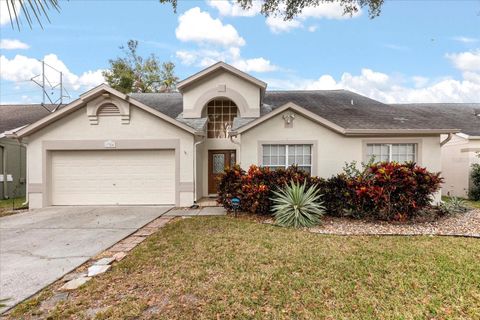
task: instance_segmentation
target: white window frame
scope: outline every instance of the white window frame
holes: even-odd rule
[[[262,160],[262,166],[272,168],[282,168],[286,169],[292,165],[296,165],[300,168],[308,167],[311,175],[313,172],[313,161],[314,145],[310,143],[277,143],[271,142],[273,143],[262,143],[261,154],[260,156]],[[269,146],[270,148],[273,146],[285,146],[285,164],[275,164],[277,165],[268,164],[268,165],[264,163],[263,159],[265,156],[264,154],[265,146]],[[289,164],[289,152],[290,146],[294,146],[295,148],[298,146],[302,146],[302,149],[305,145],[310,147],[310,164],[300,164],[296,163],[292,164]],[[272,155],[270,150],[270,152],[269,157],[273,156]],[[306,156],[305,155],[302,150],[302,156]],[[294,156],[297,156],[296,152]],[[271,157],[270,162],[271,164]]]
[[[413,145],[414,149],[414,154],[413,152],[414,158],[413,162],[418,162],[419,156],[418,152],[419,148],[419,143],[415,142],[393,142],[389,143],[381,142],[366,142],[365,147],[366,145],[366,150],[365,154],[367,159],[365,160],[368,161],[371,159],[372,155],[368,155],[368,148],[370,145],[374,146],[379,144],[380,148],[385,145],[388,147],[388,157],[387,162],[391,162],[395,160],[392,160],[393,156],[393,148],[391,148],[395,145],[399,146],[400,145]],[[374,161],[384,161],[381,159],[376,159],[376,157],[375,156]],[[405,155],[405,156],[409,155],[408,151]]]

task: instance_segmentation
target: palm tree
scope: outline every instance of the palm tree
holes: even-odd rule
[[[20,30],[22,23],[21,15],[26,21],[31,29],[33,24],[36,21],[43,29],[42,20],[45,19],[50,22],[48,11],[53,9],[59,12],[60,10],[59,0],[6,0],[6,4],[10,18],[10,21],[13,28],[17,27],[18,30]]]

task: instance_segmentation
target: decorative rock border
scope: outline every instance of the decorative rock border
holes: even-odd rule
[[[311,228],[306,228],[303,230],[313,233],[327,235],[350,236],[444,236],[461,237],[480,238],[480,210],[476,209],[467,212],[441,218],[435,221],[427,222],[410,222],[402,223],[343,218],[329,217],[323,217],[321,225]],[[274,225],[274,220],[270,218],[261,222]]]

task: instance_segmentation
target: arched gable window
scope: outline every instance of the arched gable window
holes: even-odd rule
[[[207,103],[207,115],[208,119],[207,130],[207,138],[216,138],[218,139],[227,138],[227,130],[232,127],[233,120],[238,114],[238,109],[236,105],[232,100],[224,98],[218,98],[211,101]]]

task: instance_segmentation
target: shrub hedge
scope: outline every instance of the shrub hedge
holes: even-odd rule
[[[479,201],[480,199],[480,164],[473,164],[472,167],[471,175],[472,181],[472,186],[469,192],[469,196],[472,200]]]
[[[241,199],[241,209],[247,212],[264,215],[271,214],[273,192],[283,187],[291,181],[302,183],[306,183],[307,188],[314,184],[319,190],[322,195],[321,200],[326,209],[326,214],[333,216],[349,216],[357,218],[370,218],[382,220],[408,220],[422,213],[430,204],[433,194],[438,191],[443,180],[438,173],[432,173],[414,163],[407,163],[383,162],[371,164],[362,164],[362,169],[358,170],[355,163],[348,164],[341,173],[328,179],[313,177],[294,166],[287,169],[271,170],[265,167],[260,167],[253,165],[246,172],[238,166],[226,170],[220,181],[217,201],[224,206],[227,210],[231,210],[230,198],[237,197]]]

